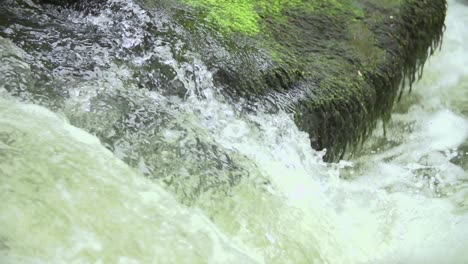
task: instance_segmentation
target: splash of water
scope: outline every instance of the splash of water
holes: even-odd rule
[[[163,14],[150,14],[133,2],[112,1],[96,15],[50,8],[54,16],[31,16],[36,26],[20,20],[1,29],[9,39],[0,38],[0,94],[3,98],[0,105],[0,180],[2,202],[0,209],[0,259],[11,262],[59,262],[64,260],[80,262],[165,263],[195,262],[336,263],[462,263],[468,260],[464,247],[468,241],[468,116],[466,87],[468,83],[467,28],[468,7],[454,1],[450,1],[444,49],[431,59],[421,82],[396,108],[385,137],[378,128],[355,160],[332,164],[321,161],[324,153],[311,150],[307,135],[299,131],[288,114],[246,113],[220,96],[211,82],[211,74],[196,56],[179,42],[169,43],[148,34],[154,25],[171,35],[173,25],[167,24]],[[152,67],[172,72],[173,79],[164,81]],[[60,18],[60,35],[52,27],[41,27],[42,23],[58,23],[50,17]],[[13,12],[38,12],[33,5]],[[166,92],[178,87],[183,99]],[[174,60],[173,49],[186,60]],[[90,42],[85,32],[91,32],[97,41]],[[123,12],[112,12],[114,5],[122,7]],[[51,108],[53,113],[31,103]]]

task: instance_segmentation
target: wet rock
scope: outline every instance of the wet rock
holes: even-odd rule
[[[348,1],[277,1],[271,4],[261,0],[246,0],[234,3],[228,1],[180,0],[191,8],[178,8],[173,18],[188,31],[186,38],[215,73],[214,78],[218,86],[225,86],[224,93],[235,100],[239,98],[247,99],[249,107],[263,108],[269,111],[284,110],[294,113],[298,126],[310,134],[312,146],[317,149],[328,148],[327,157],[330,161],[341,157],[347,149],[356,146],[365,139],[379,118],[388,119],[391,108],[401,95],[406,84],[411,84],[417,79],[428,56],[439,46],[444,26],[446,0],[420,1],[372,1],[368,0]]]
[[[191,67],[193,58],[187,54],[196,54],[213,74],[213,81],[225,96],[236,102],[246,102],[244,107],[249,110],[259,110],[272,112],[283,110],[294,114],[297,125],[309,134],[313,148],[328,150],[326,158],[330,160],[338,159],[348,150],[360,144],[367,136],[380,118],[388,120],[391,107],[402,95],[405,85],[416,81],[428,56],[439,46],[444,26],[446,0],[353,0],[311,0],[271,1],[262,0],[220,1],[204,0],[141,0],[136,2],[149,14],[125,9],[122,2],[116,1],[92,0],[81,1],[35,0],[36,3],[61,6],[96,16],[104,12],[106,17],[113,17],[106,27],[84,28],[83,32],[94,35],[94,39],[99,40],[102,34],[113,36],[107,43],[90,43],[99,46],[112,46],[111,52],[126,64],[134,64],[138,60],[144,61],[134,67],[137,74],[133,80],[138,86],[154,90],[161,90],[164,94],[182,97],[197,84],[195,67]],[[162,58],[148,57],[148,51],[162,48],[174,58],[174,64]],[[88,63],[91,71],[99,67],[106,68],[108,62],[99,63],[82,51],[84,63]],[[13,20],[4,20],[5,27],[10,30],[17,23]],[[187,73],[176,72],[174,67],[182,67]],[[131,18],[133,23],[122,23]],[[26,45],[30,37],[24,36]],[[63,32],[70,29],[64,26]]]

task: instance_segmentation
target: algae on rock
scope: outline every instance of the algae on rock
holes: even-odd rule
[[[402,94],[405,84],[412,84],[420,74],[425,61],[440,43],[443,30],[447,0],[223,0],[138,0],[144,8],[159,14],[163,13],[168,22],[164,26],[148,24],[147,28],[151,34],[163,37],[174,53],[174,58],[183,63],[189,63],[182,54],[188,50],[198,54],[212,72],[214,81],[223,94],[235,100],[246,101],[245,108],[262,108],[266,111],[284,110],[293,114],[299,127],[309,133],[313,148],[328,150],[326,158],[333,160],[339,158],[351,147],[359,146],[374,127],[379,117],[388,120],[392,106]],[[64,1],[83,10],[88,5],[94,8],[106,0]],[[167,82],[167,90],[182,90],[178,85]],[[58,0],[34,0],[58,4]],[[151,66],[164,68],[164,64],[156,63]],[[160,75],[171,74],[167,71],[159,70]],[[139,69],[143,72],[151,69]]]
[[[327,158],[331,160],[341,157],[348,147],[357,146],[369,133],[379,118],[388,119],[391,108],[403,90],[401,82],[413,83],[426,59],[440,43],[444,25],[446,0],[419,1],[411,0],[329,0],[325,1],[307,0],[284,1],[244,0],[237,1],[193,0],[178,0],[190,7],[183,11],[197,14],[188,34],[188,39],[215,72],[215,79],[220,86],[224,86],[224,93],[234,98],[248,98],[249,106],[264,107],[272,111],[282,109],[293,113],[300,128],[310,134],[312,146],[318,149],[328,148]],[[183,25],[187,16],[181,15],[179,19]],[[215,53],[220,47],[228,52]]]

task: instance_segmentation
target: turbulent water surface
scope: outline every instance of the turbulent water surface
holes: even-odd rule
[[[222,97],[212,83],[211,75],[197,55],[185,48],[186,44],[151,32],[156,28],[161,32],[181,32],[165,16],[150,8],[143,9],[135,2],[114,0],[91,12],[36,5],[28,0],[1,0],[0,12],[0,263],[468,263],[468,33],[468,6],[462,1],[450,1],[443,47],[426,65],[423,79],[396,107],[385,134],[381,125],[353,159],[336,163],[322,162],[323,152],[312,151],[307,135],[296,128],[291,116],[285,114],[247,113]]]

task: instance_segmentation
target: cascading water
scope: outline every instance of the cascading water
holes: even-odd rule
[[[384,136],[380,126],[353,160],[330,163],[322,162],[323,153],[311,150],[307,134],[299,131],[288,113],[248,113],[222,97],[212,83],[211,74],[198,57],[176,38],[160,37],[151,33],[155,29],[169,35],[181,31],[162,14],[142,9],[131,1],[111,1],[97,11],[85,12],[38,5],[26,0],[0,1],[0,195],[0,263],[368,263],[467,263],[468,257],[468,86],[468,5],[450,0],[443,49],[431,58],[417,87],[398,104]]]

